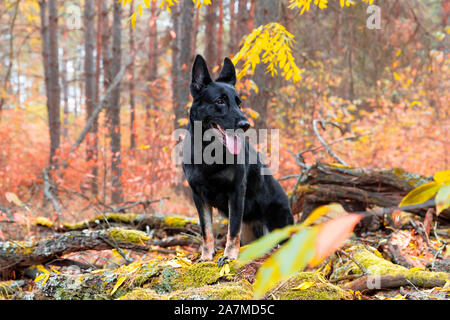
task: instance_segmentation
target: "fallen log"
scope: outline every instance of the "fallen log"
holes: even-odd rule
[[[347,289],[351,289],[355,291],[372,290],[376,290],[400,287],[401,286],[414,286],[423,288],[442,287],[450,280],[450,274],[445,272],[438,272],[419,270],[414,268],[410,269],[393,263],[380,257],[363,247],[358,245],[347,249],[351,254],[353,261],[348,262],[352,274],[361,274],[361,277],[340,287]],[[360,267],[364,268],[363,272]]]
[[[182,245],[197,246],[198,242],[191,238],[186,236],[172,237],[160,240],[153,240],[145,232],[134,230],[129,230],[118,228],[113,228],[102,230],[92,230],[74,231],[54,236],[48,239],[35,241],[10,241],[0,242],[0,270],[11,269],[46,263],[69,253],[90,250],[101,250],[117,248],[122,248],[141,251],[148,251],[153,246],[169,246]]]
[[[360,169],[347,166],[319,163],[307,167],[299,177],[297,185],[290,198],[293,213],[300,216],[298,220],[303,221],[313,210],[319,206],[335,202],[341,203],[347,211],[360,212],[376,207],[394,207],[398,205],[406,194],[422,184],[430,182],[433,178],[410,173],[398,168],[389,170],[382,169],[378,170]],[[450,222],[450,210],[446,210],[437,218],[441,221]],[[426,213],[426,208],[409,211],[415,214],[424,217]]]
[[[90,228],[104,228],[113,225],[125,225],[134,229],[143,231],[154,230],[161,230],[170,235],[174,234],[185,233],[196,235],[201,235],[201,230],[197,218],[170,215],[154,214],[114,213],[106,213],[88,220],[75,223],[66,223],[56,224],[47,218],[39,217],[35,219],[34,224],[51,229],[57,232],[79,231]],[[219,238],[227,233],[227,221],[223,219],[219,219],[214,225],[214,232]]]

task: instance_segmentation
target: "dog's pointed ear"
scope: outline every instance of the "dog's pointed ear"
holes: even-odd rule
[[[224,64],[220,74],[216,81],[219,82],[223,82],[228,83],[234,86],[236,83],[236,74],[235,67],[231,60],[228,57],[224,59]]]
[[[206,62],[202,56],[201,55],[197,55],[195,59],[192,71],[192,73],[191,92],[193,97],[197,95],[203,87],[207,86],[208,84],[212,82],[207,66]]]

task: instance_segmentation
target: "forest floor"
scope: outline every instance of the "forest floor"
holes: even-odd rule
[[[253,298],[253,284],[259,267],[272,252],[243,266],[231,261],[228,268],[217,267],[217,259],[222,255],[228,221],[217,218],[214,225],[217,253],[213,262],[198,262],[201,239],[197,218],[162,214],[132,213],[132,208],[124,213],[104,213],[86,221],[74,223],[54,222],[44,217],[38,217],[30,224],[22,226],[33,237],[0,242],[0,275],[4,281],[0,281],[0,299],[93,299],[170,300],[189,299],[242,300]],[[316,267],[307,269],[280,283],[262,298],[268,300],[321,300],[450,299],[450,251],[447,244],[450,240],[449,215],[433,216],[433,208],[411,212],[395,211],[371,221],[363,221],[343,247]],[[399,172],[362,172],[346,168],[317,164],[290,195],[297,221],[305,219],[301,215],[310,210],[312,200],[321,202],[325,190],[330,200],[341,202],[349,208],[361,209],[361,196],[366,199],[365,208],[387,207],[407,192],[393,176],[399,176]],[[354,187],[351,193],[342,181],[337,180],[346,178]],[[325,188],[320,173],[326,172],[327,184]],[[373,189],[373,177],[377,177],[377,194]],[[337,218],[324,216],[322,220]],[[369,201],[386,201],[377,204]],[[406,178],[402,175],[402,180],[412,182]],[[379,197],[380,193],[391,197]]]

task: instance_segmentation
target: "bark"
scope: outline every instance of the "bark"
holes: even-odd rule
[[[116,248],[114,247],[141,250],[148,249],[145,242],[150,239],[145,233],[136,231],[116,229],[107,230],[85,231],[81,232],[75,231],[58,235],[49,239],[25,242],[13,241],[0,242],[0,270],[7,269],[11,269],[38,264],[42,264],[69,253],[88,250],[102,250]]]
[[[150,115],[150,110],[154,108],[158,108],[159,98],[158,90],[154,90],[153,86],[158,78],[158,49],[157,8],[157,3],[153,1],[151,4],[151,15],[149,19],[149,40],[148,63],[149,65],[147,78],[149,83],[149,90],[146,99],[146,131],[149,125]]]
[[[111,203],[119,203],[123,201],[123,194],[121,178],[122,174],[122,169],[120,168],[121,160],[121,139],[120,116],[120,84],[118,84],[111,94],[111,105],[108,109],[108,113],[109,135],[111,139],[110,146],[112,160],[111,161],[111,184],[112,182],[111,199]],[[122,38],[121,33],[122,7],[121,3],[114,1],[113,10],[113,42],[112,51],[113,53],[110,67],[112,77],[115,77],[119,72],[121,68],[121,42]]]
[[[384,275],[376,278],[377,280],[377,288],[372,287],[374,276],[365,276],[351,282],[343,286],[344,289],[363,292],[369,290],[381,290],[394,288],[398,288],[404,286],[409,286],[412,284],[419,287],[425,288],[442,287],[446,282],[445,280],[435,279],[423,279],[419,277],[411,279],[402,275],[393,276],[389,275]]]
[[[217,35],[217,21],[218,19],[215,6],[210,4],[206,9],[207,10],[205,18],[205,54],[204,56],[208,64],[212,67],[214,66],[217,60],[218,53],[217,50],[217,44],[218,40]],[[213,72],[211,75],[213,76]]]
[[[217,66],[222,64],[223,46],[223,38],[224,28],[223,24],[224,16],[224,7],[223,0],[220,0],[219,3],[218,27],[217,40],[217,54],[216,56],[217,58],[215,62]]]
[[[48,27],[48,17],[47,0],[39,0],[40,12],[40,18],[41,26],[40,30],[41,36],[41,51],[43,64],[45,89],[47,100],[46,105],[47,103],[47,110],[50,110],[49,91],[49,51],[49,47],[48,45],[49,41],[48,36],[49,38]]]
[[[291,197],[291,206],[294,214],[300,214],[300,220],[303,221],[316,207],[333,202],[338,202],[342,204],[347,211],[365,211],[374,207],[390,208],[397,206],[408,192],[422,184],[429,182],[430,178],[407,172],[400,169],[384,170],[377,170],[361,169],[349,167],[341,167],[318,163],[304,171],[303,175],[299,177],[299,182]],[[426,213],[426,209],[415,209],[411,208],[410,211],[423,217]],[[450,217],[445,210],[438,218],[442,221],[450,220]]]
[[[94,61],[95,35],[94,19],[95,11],[93,1],[85,1],[84,10],[84,16],[85,56],[84,62],[85,84],[86,121],[91,117],[96,105],[96,73]],[[93,194],[96,195],[98,192],[97,182],[98,176],[97,160],[98,156],[98,120],[96,117],[88,133],[86,152],[86,161],[91,162],[92,164],[91,172],[92,176],[90,182]]]
[[[56,225],[47,219],[43,218],[37,218],[33,224],[43,227],[49,228],[56,232],[60,232],[79,231],[90,228],[102,228],[110,226],[110,225],[132,227],[133,229],[145,231],[148,229],[160,231],[172,235],[181,233],[196,234],[200,234],[201,231],[196,219],[187,217],[167,215],[152,214],[152,215],[147,214],[117,213],[109,213],[92,218],[87,221],[83,221],[75,223],[63,223],[60,225]],[[216,237],[221,237],[226,235],[227,225],[222,219],[213,224]]]
[[[237,28],[236,13],[236,0],[230,0],[229,5],[229,14],[230,18],[229,31],[228,54],[235,54],[237,51],[237,42],[238,44],[237,35],[237,31],[236,26]]]
[[[197,36],[199,28],[200,20],[200,11],[197,7],[195,10],[195,19],[193,33],[193,38],[192,53],[192,57],[194,57],[197,53]]]
[[[191,65],[193,60],[192,54],[192,36],[194,9],[194,5],[192,1],[186,0],[183,3],[181,15],[181,21],[179,20],[180,16],[178,12],[173,14],[174,29],[178,30],[177,37],[174,41],[172,60],[172,72],[173,94],[173,99],[175,114],[174,128],[180,127],[180,120],[187,117],[186,107],[189,101],[189,90]]]
[[[16,24],[17,16],[18,16],[20,0],[16,0],[16,3],[14,8],[14,12],[10,26],[9,31],[9,51],[8,66],[5,77],[4,78],[4,82],[3,93],[0,97],[0,121],[1,123],[3,105],[4,105],[6,98],[5,100],[4,93],[5,95],[9,86],[9,82],[11,74],[13,64],[14,56],[14,28]]]
[[[48,113],[50,136],[50,164],[53,168],[57,167],[57,162],[55,158],[56,151],[60,145],[60,129],[61,125],[60,120],[60,97],[59,72],[58,41],[58,21],[57,0],[49,0],[49,26],[48,30],[49,34],[48,42],[49,50],[49,57],[48,61],[49,71],[49,96]]]
[[[69,108],[68,86],[68,82],[67,75],[68,77],[67,66],[67,60],[68,62],[67,53],[67,44],[66,44],[63,49],[62,72],[63,97],[63,114],[64,112],[63,119],[63,139],[67,140],[68,136],[68,130],[69,130],[68,126]],[[64,32],[64,38],[67,39],[67,30],[65,27]]]
[[[267,112],[268,104],[274,92],[274,80],[272,76],[266,73],[266,67],[263,63],[256,65],[255,74],[253,79],[259,89],[257,94],[254,91],[250,98],[250,106],[256,110],[259,114],[258,119],[255,119],[255,129],[267,128]],[[278,21],[280,13],[280,5],[278,1],[264,0],[256,2],[255,9],[255,28],[275,21]]]
[[[173,109],[175,114],[174,125],[174,129],[179,127],[179,120],[183,118],[183,113],[179,104],[178,98],[179,94],[178,92],[181,86],[179,76],[179,71],[181,70],[180,59],[179,59],[181,48],[180,39],[181,35],[180,12],[181,14],[180,6],[177,6],[172,9],[171,16],[172,24],[172,28],[176,36],[176,37],[172,39],[171,50],[172,48],[171,59],[171,69],[172,97],[172,101]]]
[[[236,35],[236,43],[238,47],[243,37],[249,32],[248,27],[248,9],[247,4],[248,6],[248,0],[237,0],[238,2],[237,26]]]
[[[129,46],[131,51],[132,59],[129,69],[130,78],[129,79],[129,88],[130,110],[130,149],[133,153],[136,146],[136,133],[135,112],[135,92],[134,94],[135,89],[134,84],[135,78],[134,80],[135,74],[135,65],[134,60],[136,48],[135,47],[134,31],[132,26],[130,22],[129,29]],[[130,16],[132,15],[134,8],[134,0],[130,3]]]

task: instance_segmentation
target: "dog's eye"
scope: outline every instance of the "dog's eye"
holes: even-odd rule
[[[222,99],[218,99],[218,101],[217,99],[215,103],[219,105],[221,105],[225,104],[225,101]]]

